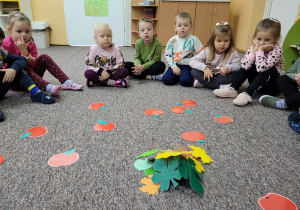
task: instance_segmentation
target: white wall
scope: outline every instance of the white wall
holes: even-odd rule
[[[285,1],[281,0],[272,0],[271,8],[270,13],[270,18],[273,18],[278,19],[281,23],[281,28],[282,26],[281,33],[281,43],[283,43],[285,37],[289,30],[292,26],[297,16],[297,13],[299,8],[300,0],[289,0]]]

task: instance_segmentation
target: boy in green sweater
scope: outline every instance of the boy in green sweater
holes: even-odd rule
[[[134,62],[125,62],[125,67],[128,71],[131,76],[138,79],[156,79],[161,80],[155,75],[160,75],[164,73],[166,67],[165,63],[161,61],[162,47],[162,43],[154,37],[155,33],[156,33],[154,21],[147,18],[143,18],[138,21],[138,34],[140,38],[136,41],[135,46],[135,51]]]

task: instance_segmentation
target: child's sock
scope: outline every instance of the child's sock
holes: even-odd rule
[[[28,87],[29,92],[30,90],[31,95],[36,95],[39,91],[40,93],[40,89],[34,84]]]
[[[220,85],[219,89],[224,89],[222,88],[230,87],[231,84],[222,84],[224,85]]]
[[[45,89],[46,91],[50,93],[50,94],[54,96],[57,95],[58,95],[59,91],[60,93],[61,87],[60,86],[48,84]]]
[[[69,79],[67,79],[61,86],[62,89],[69,90],[81,90],[83,87],[83,85],[79,85],[77,84],[73,81]]]
[[[154,80],[162,80],[163,74],[158,74],[160,75],[151,75],[151,79]]]

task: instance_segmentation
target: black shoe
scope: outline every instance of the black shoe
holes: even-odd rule
[[[31,95],[31,98],[32,102],[39,102],[44,104],[48,104],[53,102],[56,100],[51,96],[48,95],[44,92],[40,91],[35,95]]]
[[[4,115],[1,111],[0,109],[0,121],[4,121]]]

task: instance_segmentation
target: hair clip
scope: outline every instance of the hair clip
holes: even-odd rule
[[[278,20],[273,18],[269,18],[270,20],[278,23],[280,22]]]
[[[228,24],[228,22],[221,21],[220,23],[216,23],[216,26],[225,25],[227,26]]]

